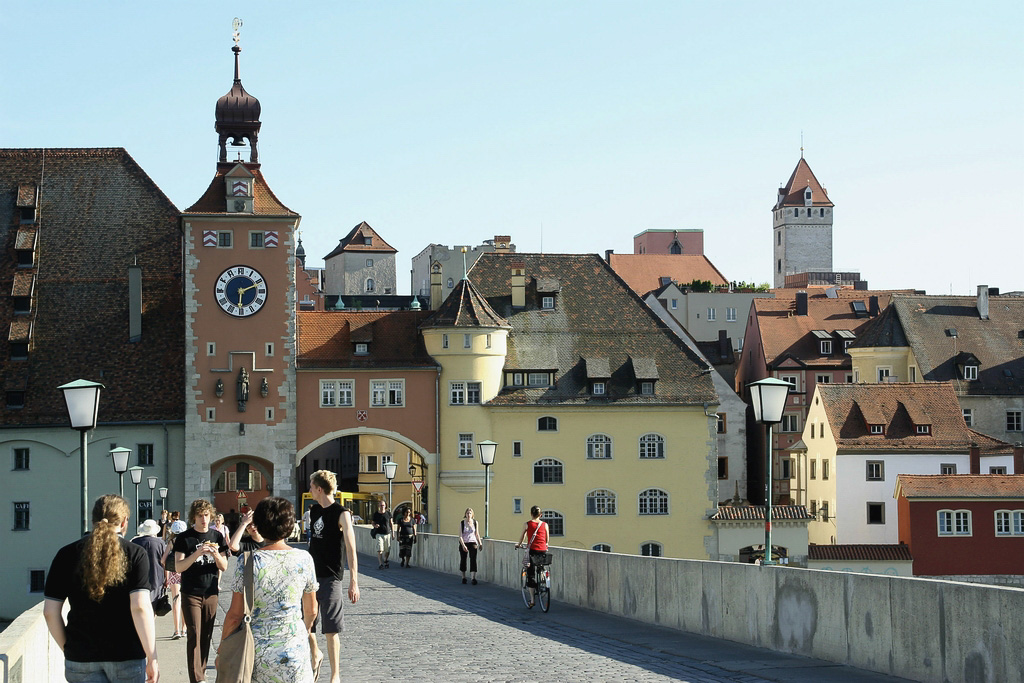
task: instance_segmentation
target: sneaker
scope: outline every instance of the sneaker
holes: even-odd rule
[[[181,634],[179,632],[175,631],[172,636],[173,641],[174,640],[177,640],[181,638]]]
[[[467,580],[466,578],[462,578],[462,584],[467,584]]]
[[[385,561],[384,566],[386,568],[390,568],[390,566],[389,561]]]
[[[477,585],[478,583],[477,579],[475,578],[471,580],[472,585]]]

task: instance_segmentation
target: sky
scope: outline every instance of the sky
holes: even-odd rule
[[[706,255],[729,280],[765,282],[772,280],[772,205],[802,152],[834,204],[833,269],[860,272],[872,288],[917,288],[932,294],[974,294],[978,284],[1024,291],[1024,2],[904,2],[810,3],[563,0],[558,2],[351,1],[291,3],[253,1],[239,5],[205,2],[56,2],[6,3],[1,16],[0,73],[8,94],[0,115],[0,147],[124,147],[180,210],[199,199],[216,170],[214,105],[233,83],[232,18],[241,17],[241,82],[262,104],[259,150],[262,171],[279,200],[298,213],[308,266],[317,266],[355,224],[366,221],[398,251],[398,293],[409,293],[410,259],[431,243],[461,246],[508,234],[521,253],[632,253],[632,236],[648,229],[703,229]]]

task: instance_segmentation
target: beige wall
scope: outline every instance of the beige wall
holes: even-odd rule
[[[915,358],[910,347],[874,347],[870,348],[852,348],[848,350],[852,360],[855,381],[865,383],[878,383],[878,368],[888,368],[890,373],[890,381],[908,382],[913,381],[923,381]]]

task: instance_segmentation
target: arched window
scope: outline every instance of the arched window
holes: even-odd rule
[[[373,278],[367,278],[366,283],[366,292],[374,292],[375,288],[375,283]]]
[[[538,425],[537,427],[538,431],[557,431],[557,419],[550,416],[545,416],[538,419]]]
[[[670,247],[670,253],[675,255],[682,254],[682,249],[681,245],[678,241],[674,241]]]
[[[590,492],[586,495],[586,515],[616,515],[616,495],[611,491],[604,489],[597,489]]]
[[[638,503],[638,511],[640,515],[669,515],[669,498],[668,493],[663,490],[655,488],[651,488],[643,491],[639,494]]]
[[[663,554],[663,549],[662,544],[652,541],[641,544],[641,556],[661,557]]]
[[[612,440],[610,436],[603,434],[595,434],[587,438],[587,459],[608,459],[612,457]]]
[[[564,517],[561,513],[554,511],[547,510],[543,512],[541,519],[548,524],[549,530],[549,536],[564,536]]]
[[[592,546],[592,550],[602,552],[612,552],[612,546],[608,544],[599,543],[601,544],[596,544]]]
[[[658,458],[664,458],[664,438],[657,434],[651,433],[642,436],[639,441],[639,457],[643,459]]]
[[[448,278],[447,281],[447,288],[452,289],[454,286],[454,282],[453,278]]]
[[[538,484],[559,484],[563,483],[563,464],[558,460],[551,458],[545,458],[535,462],[533,466],[534,477],[533,478],[533,483]]]

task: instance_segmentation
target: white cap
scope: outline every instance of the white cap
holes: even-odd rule
[[[186,523],[181,520],[175,520],[171,525],[170,529],[172,533],[179,534],[186,531],[187,527]]]

